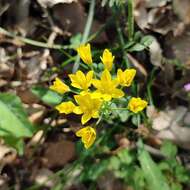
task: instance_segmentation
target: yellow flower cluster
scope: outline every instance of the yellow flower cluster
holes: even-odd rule
[[[113,68],[113,63],[115,58],[109,50],[105,49],[102,56],[100,58],[104,66],[104,69],[99,79],[96,76],[93,70],[92,70],[85,74],[80,69],[74,74],[70,74],[69,77],[71,82],[71,86],[81,91],[73,96],[75,102],[71,101],[63,102],[55,107],[60,113],[68,114],[73,113],[77,114],[82,115],[81,122],[84,126],[91,118],[95,119],[100,117],[100,111],[102,106],[105,102],[110,101],[114,98],[122,98],[125,94],[122,89],[124,87],[128,87],[131,85],[136,74],[136,69],[127,69],[123,71],[120,69],[117,70],[117,75],[114,79],[110,73]],[[76,136],[81,137],[84,144],[85,148],[89,148],[94,142],[96,138],[96,132],[94,128],[90,126],[87,126],[77,131]],[[77,51],[79,55],[83,62],[92,67],[93,62],[91,53],[91,49],[90,44],[85,45],[80,45]],[[147,102],[138,97],[138,98],[132,97],[129,102],[127,109],[135,113],[141,111],[147,106]],[[58,78],[56,78],[52,86],[49,88],[61,94],[71,91],[71,87],[68,86]]]

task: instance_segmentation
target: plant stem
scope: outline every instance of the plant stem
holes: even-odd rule
[[[118,22],[116,23],[117,27],[117,30],[120,42],[120,45],[122,50],[125,63],[127,68],[130,68],[130,64],[128,58],[127,53],[124,48],[125,44],[125,42],[122,34],[121,27],[120,27]]]
[[[111,108],[111,110],[128,110],[128,108]]]
[[[55,44],[53,45],[49,45],[46,43],[37,41],[27,38],[15,35],[14,33],[9,32],[3,28],[1,26],[0,29],[0,34],[3,34],[9,37],[15,38],[27,44],[28,44],[39,47],[53,49],[71,49],[70,46],[66,46],[68,45],[64,46]]]
[[[87,42],[88,36],[89,36],[92,24],[94,15],[95,3],[96,0],[91,0],[90,9],[89,7],[89,12],[86,24],[83,35],[81,42],[82,44]],[[73,69],[73,73],[74,73],[78,70],[80,62],[79,63],[80,59],[78,55],[77,58],[74,64]]]
[[[135,0],[128,0],[128,33],[129,41],[132,41],[134,33],[134,13],[133,15],[134,11],[134,2],[133,1]]]

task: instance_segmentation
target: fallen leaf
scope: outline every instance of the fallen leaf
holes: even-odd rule
[[[32,138],[28,144],[30,146],[36,145],[40,143],[41,144],[44,142],[45,138],[43,138],[44,132],[43,130],[39,130]]]
[[[188,0],[174,0],[172,1],[173,3],[173,9],[174,11],[177,15],[182,21],[185,24],[189,24],[190,22],[190,1]]]
[[[189,51],[190,47],[190,36],[189,29],[190,31],[190,26],[188,26],[180,35],[176,36],[173,35],[175,34],[169,34],[166,36],[165,49],[166,49],[165,53],[167,53],[170,57],[171,58],[178,58],[176,59],[180,60],[181,64],[186,65],[184,66],[190,67],[190,55]],[[167,51],[169,50],[169,52]],[[169,46],[169,49],[168,48]]]
[[[35,181],[38,185],[42,185],[48,187],[54,187],[59,180],[58,176],[55,177],[55,176],[51,179],[50,180],[50,176],[52,176],[55,174],[52,171],[46,168],[41,168],[38,172],[35,177]]]
[[[172,0],[145,0],[146,4],[147,9],[148,8],[161,7],[166,5],[167,3],[168,2]]]
[[[151,106],[148,106],[147,111],[147,115],[152,122],[152,128],[158,131],[161,131],[168,128],[172,128],[173,125],[175,125],[180,122],[183,118],[187,111],[187,108],[182,106],[179,106],[175,109],[167,108],[166,110],[162,111],[157,111],[155,107]]]
[[[162,69],[162,58],[163,58],[162,54],[162,50],[159,43],[155,37],[154,39],[150,45],[149,47],[150,55],[150,59],[152,64],[158,67],[161,67]]]
[[[63,167],[65,164],[74,159],[75,155],[75,143],[71,141],[65,140],[59,140],[61,141],[55,142],[47,143],[47,148],[44,153],[44,157],[47,161],[46,165],[50,168],[52,168]]]
[[[170,140],[177,144],[179,146],[185,149],[186,149],[190,150],[190,128],[186,127],[182,127],[177,125],[174,125],[170,128],[159,132],[156,136],[157,137],[161,139],[162,139],[166,140],[164,139]]]
[[[4,160],[2,159],[7,155],[5,154],[12,153],[14,152],[15,154],[16,152],[14,149],[2,144],[0,144],[0,161]]]
[[[37,0],[40,5],[45,8],[50,7],[52,7],[57,4],[62,3],[68,3],[77,2],[77,0]]]
[[[146,78],[147,76],[148,75],[146,70],[144,66],[136,59],[130,54],[128,53],[127,55],[129,59],[134,66],[134,67],[138,69],[140,73],[142,73]]]
[[[80,2],[72,2],[74,3],[66,4],[62,4],[56,5],[52,8],[53,12],[53,15],[64,31],[68,32],[69,35],[77,35],[78,33],[82,33],[84,32],[85,24],[86,26],[87,16],[85,10],[83,6]],[[92,41],[96,43],[103,43],[108,41],[105,31],[103,31],[95,38]],[[100,30],[102,27],[102,25],[98,20],[94,19],[92,24],[91,33],[89,34],[93,34]]]

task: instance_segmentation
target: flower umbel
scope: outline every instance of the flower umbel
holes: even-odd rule
[[[134,69],[127,69],[124,71],[123,71],[120,69],[118,69],[117,74],[117,78],[120,85],[128,87],[130,86],[136,74],[136,70]]]
[[[99,98],[92,98],[90,94],[88,93],[86,94],[76,95],[74,96],[75,100],[79,106],[78,106],[72,111],[76,114],[83,114],[81,120],[82,124],[84,124],[88,122],[91,118],[98,118],[99,116],[99,111],[101,107],[102,103],[102,100]]]
[[[95,92],[101,96],[105,101],[109,101],[113,98],[120,98],[124,96],[124,92],[121,90],[117,88],[118,84],[118,82],[115,78],[115,80],[112,80],[111,76],[108,70],[107,69],[103,71],[101,76],[101,80],[94,79],[93,81],[93,85],[98,89]]]
[[[84,90],[84,91],[89,90],[87,89],[91,86],[92,82],[93,75],[93,71],[89,71],[86,75],[85,77],[85,74],[81,71],[80,70],[75,73],[77,74],[70,74],[69,77],[70,78],[72,83],[71,84],[73,87]]]
[[[148,105],[147,101],[143,100],[140,98],[138,98],[132,97],[129,102],[128,105],[128,109],[133,112],[135,113],[139,113],[137,112],[142,111],[146,106],[147,108],[147,103]]]
[[[111,52],[107,49],[105,49],[103,53],[103,56],[101,57],[100,58],[104,65],[107,70],[110,71],[112,70],[113,63],[115,56],[113,56]]]
[[[59,78],[56,78],[54,82],[53,81],[53,86],[52,84],[49,88],[52,90],[57,92],[61,94],[65,94],[64,93],[69,91],[70,90],[68,86],[62,82]]]
[[[81,123],[84,125],[92,119],[98,119],[92,124],[93,126],[88,126],[84,127],[76,132],[76,136],[80,137],[86,149],[92,146],[96,138],[96,128],[102,120],[113,119],[119,116],[118,113],[110,117],[114,110],[129,110],[130,112],[137,113],[143,110],[147,106],[148,102],[138,97],[133,97],[128,99],[125,95],[123,88],[131,86],[131,85],[136,74],[136,69],[127,69],[123,70],[119,67],[116,74],[113,68],[113,63],[115,58],[112,54],[112,52],[107,49],[104,50],[102,55],[100,58],[104,66],[104,70],[100,65],[94,64],[93,63],[90,44],[83,44],[78,47],[77,51],[81,59],[85,63],[89,65],[85,67],[91,70],[84,74],[80,69],[73,74],[69,74],[70,86],[68,86],[57,77],[49,89],[51,89],[61,94],[70,91],[68,94],[69,97],[64,96],[65,99],[69,99],[71,101],[63,102],[54,108],[62,114],[69,114],[73,113],[76,114],[81,115]],[[188,92],[190,88],[190,84],[188,84],[183,87]],[[122,98],[121,101],[111,100],[115,98]],[[120,107],[122,104],[125,105],[128,103],[128,107]],[[127,114],[126,112],[123,114]]]
[[[55,108],[61,113],[69,114],[73,112],[73,111],[76,107],[74,103],[71,101],[67,101],[69,102],[64,102],[56,106]]]
[[[92,61],[91,48],[89,43],[85,45],[84,44],[79,46],[77,49],[77,51],[80,57],[84,63],[88,64],[92,64]]]
[[[84,142],[84,146],[86,149],[90,148],[90,147],[94,142],[96,138],[96,133],[95,129],[89,126],[85,127],[76,132],[76,136],[81,137],[83,144]]]

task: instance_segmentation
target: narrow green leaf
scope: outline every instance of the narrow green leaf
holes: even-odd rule
[[[62,96],[55,92],[47,88],[41,87],[33,87],[32,90],[31,90],[34,95],[35,95],[41,100],[45,103],[51,105],[56,105],[60,103],[61,103],[62,99]]]
[[[154,161],[152,159],[148,152],[142,148],[139,148],[138,153],[138,158],[146,180],[148,185],[148,189],[151,190],[170,190],[170,188],[166,181],[166,180],[161,171]]]

